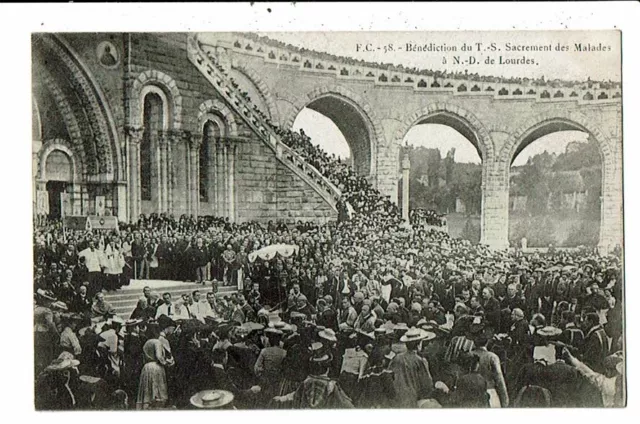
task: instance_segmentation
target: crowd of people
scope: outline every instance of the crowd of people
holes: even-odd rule
[[[410,210],[409,217],[410,223],[413,225],[426,225],[438,227],[444,227],[447,225],[446,216],[443,214],[437,213],[436,211],[423,209],[418,208]]]
[[[305,49],[267,37],[249,33],[243,33],[242,37],[251,39],[255,42],[276,48],[296,52],[301,55],[328,62],[336,62],[352,66],[382,69],[391,72],[398,72],[444,79],[454,79],[493,83],[518,84],[529,86],[545,86],[553,88],[565,88],[612,89],[621,87],[620,82],[612,81],[594,81],[590,79],[586,81],[557,79],[549,80],[542,77],[538,78],[518,77],[502,77],[483,75],[476,73],[469,73],[468,70],[463,71],[443,71],[410,67],[388,63],[369,62],[364,60]],[[236,40],[235,46],[245,48],[251,44],[244,45]]]
[[[399,215],[397,206],[349,167],[311,143],[308,135],[274,128],[282,140],[342,191],[339,220],[327,224],[271,222],[234,223],[218,217],[151,215],[112,232],[67,231],[60,222],[38,222],[34,232],[34,291],[36,402],[37,409],[296,408],[374,408],[397,407],[622,406],[625,401],[622,309],[623,281],[621,254],[600,254],[595,250],[554,251],[526,255],[519,251],[493,251],[429,228],[423,221],[441,219],[428,212],[407,225]],[[119,317],[104,295],[130,283],[131,279],[195,281],[203,287],[174,299],[170,293],[157,293],[146,287],[132,315]],[[250,258],[252,252],[274,245],[295,246],[295,255]],[[238,288],[234,295],[219,296],[220,284]]]

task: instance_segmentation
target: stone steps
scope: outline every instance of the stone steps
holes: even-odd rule
[[[111,304],[114,308],[118,316],[127,320],[135,308],[139,299],[143,296],[143,290],[146,286],[150,287],[152,291],[162,296],[163,293],[170,293],[173,299],[177,300],[181,295],[186,293],[190,294],[197,289],[203,294],[211,291],[211,284],[204,285],[191,282],[172,281],[160,280],[131,280],[131,283],[114,292],[105,292],[105,301]],[[218,295],[227,295],[237,291],[237,287],[232,287],[218,286]]]

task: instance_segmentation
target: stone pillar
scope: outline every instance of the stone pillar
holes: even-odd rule
[[[489,246],[494,249],[503,249],[508,248],[508,208],[509,204],[508,167],[505,171],[504,166],[509,167],[509,164],[499,164],[488,160],[483,162],[482,206],[481,213],[481,238],[480,242]]]
[[[140,167],[140,145],[143,135],[143,129],[135,127],[125,127],[125,140],[127,147],[127,155],[129,164],[128,173],[129,212],[129,221],[132,222],[136,220],[140,214],[141,208]]]
[[[167,212],[168,208],[169,179],[168,176],[168,152],[167,147],[169,143],[169,134],[164,131],[160,131],[158,135],[159,166],[159,206],[158,213]]]
[[[221,164],[221,181],[222,191],[220,200],[221,216],[224,217],[229,217],[228,212],[228,206],[227,202],[229,185],[228,184],[228,149],[227,144],[225,139],[222,143]]]
[[[621,161],[616,161],[612,164],[603,164],[603,178],[600,235],[598,247],[601,254],[605,254],[610,252],[618,245],[623,246],[623,210],[622,177],[622,170]]]
[[[189,214],[189,192],[188,169],[189,163],[188,158],[189,152],[190,134],[186,132],[174,132],[174,142],[172,148],[173,157],[174,179],[175,180],[173,198],[173,213],[177,215]]]
[[[212,206],[212,212],[214,215],[218,215],[218,189],[217,166],[217,140],[211,139],[207,142],[209,142],[209,150],[208,175],[207,179],[208,183],[208,196],[209,202]]]
[[[223,188],[222,182],[223,180],[221,171],[222,167],[222,163],[221,159],[222,151],[221,141],[216,139],[215,160],[216,179],[215,192],[215,212],[216,216],[222,216],[221,200]]]
[[[234,176],[235,172],[235,168],[236,144],[230,144],[228,148],[229,163],[228,170],[228,215],[231,222],[235,222],[235,180]]]
[[[175,208],[174,200],[174,196],[176,185],[176,180],[174,164],[174,147],[176,147],[180,141],[182,137],[181,131],[172,131],[168,133],[167,153],[168,161],[168,213],[173,215]]]
[[[405,150],[403,154],[402,165],[402,179],[403,187],[402,210],[402,218],[405,222],[409,222],[409,184],[410,166],[410,162],[408,152]]]
[[[203,141],[203,137],[202,134],[194,134],[191,136],[190,153],[190,179],[191,183],[190,185],[191,209],[191,214],[197,217],[199,214],[199,202],[200,198],[199,191],[199,157],[200,147]]]

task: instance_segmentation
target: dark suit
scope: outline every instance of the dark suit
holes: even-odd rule
[[[90,312],[91,310],[92,303],[90,299],[87,294],[84,298],[79,295],[81,294],[76,294],[72,299],[68,306],[70,311],[72,312],[84,314]]]
[[[590,330],[586,335],[583,352],[583,362],[593,370],[598,373],[603,373],[603,362],[609,351],[607,335],[602,326],[598,325]]]
[[[496,298],[493,297],[485,301],[484,301],[482,305],[485,312],[486,321],[494,330],[499,331],[500,327],[501,310],[500,303]]]

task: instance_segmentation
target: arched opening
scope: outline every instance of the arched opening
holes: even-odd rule
[[[305,133],[311,137],[312,142],[330,154],[335,154],[337,158],[347,161],[359,175],[370,176],[373,170],[372,164],[375,156],[372,150],[372,142],[371,138],[372,130],[370,123],[357,105],[345,97],[333,94],[328,94],[312,101],[298,114],[293,124],[292,129],[297,131],[303,129]]]
[[[223,132],[218,122],[211,120],[207,120],[203,127],[203,140],[200,147],[199,158],[199,183],[200,201],[204,203],[208,203],[213,199],[212,186],[212,170],[214,158],[213,156],[214,146],[218,139],[222,136]]]
[[[164,129],[165,113],[165,105],[162,97],[157,92],[151,91],[144,96],[143,109],[143,127],[144,131],[140,147],[140,176],[141,200],[155,202],[157,198],[158,178],[159,170],[158,172],[159,161],[155,153],[157,149],[157,139],[159,132]]]
[[[73,165],[71,159],[65,152],[56,149],[50,152],[47,156],[45,164],[46,188],[48,193],[49,215],[49,219],[59,219],[63,216],[72,215],[70,197],[73,181]]]
[[[481,233],[482,193],[482,152],[477,134],[468,124],[456,115],[442,112],[417,120],[405,135],[403,141],[404,148],[400,148],[399,157],[398,204],[403,207],[404,194],[402,177],[403,157],[408,153],[410,165],[408,205],[411,221],[444,226],[446,216],[446,229],[451,235],[479,242]],[[432,211],[441,216],[433,216]]]
[[[534,248],[553,246],[557,247],[596,246],[599,240],[601,217],[603,171],[601,150],[595,138],[579,125],[563,121],[550,121],[534,129],[519,144],[512,158],[509,182],[509,242],[511,246]]]

